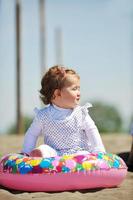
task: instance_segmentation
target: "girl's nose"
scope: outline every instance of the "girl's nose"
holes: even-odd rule
[[[78,91],[77,94],[78,97],[80,97],[80,91]]]

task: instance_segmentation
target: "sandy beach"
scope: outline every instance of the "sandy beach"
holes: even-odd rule
[[[133,172],[128,172],[126,178],[120,186],[116,188],[95,189],[91,190],[88,189],[84,190],[77,191],[53,192],[26,192],[11,190],[4,188],[0,186],[0,199],[5,200],[31,200],[29,199],[44,200],[46,199],[51,200],[75,200],[73,199],[80,200],[118,200],[116,199],[123,200],[132,200],[133,198]],[[129,152],[131,144],[131,139],[129,135],[127,134],[108,134],[106,135],[102,135],[102,138],[107,151],[108,152],[114,153],[116,154],[125,152]],[[20,152],[23,141],[24,136],[10,135],[1,135],[0,138],[0,156],[2,156],[8,153],[13,153]],[[38,144],[42,142],[42,137],[38,142]]]

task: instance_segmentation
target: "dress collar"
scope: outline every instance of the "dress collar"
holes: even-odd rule
[[[66,112],[71,111],[73,110],[68,108],[63,108],[56,106],[58,105],[52,104],[53,107],[57,110],[64,111],[68,111]]]

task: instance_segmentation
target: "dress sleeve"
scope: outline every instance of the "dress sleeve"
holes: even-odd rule
[[[38,137],[41,134],[42,130],[42,126],[38,116],[38,114],[35,110],[36,114],[36,115],[32,123],[28,129],[25,135],[23,144],[22,153],[27,153],[27,154],[29,153],[35,148]]]
[[[91,151],[94,152],[105,152],[105,150],[101,137],[97,128],[94,122],[90,116],[86,107],[84,110],[86,109],[86,111],[84,113],[85,115],[83,123],[83,128],[87,136],[88,140],[91,145]]]
[[[133,137],[133,123],[132,123],[130,131],[130,133]]]

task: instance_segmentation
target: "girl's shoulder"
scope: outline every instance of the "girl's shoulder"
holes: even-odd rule
[[[87,103],[82,106],[80,106],[80,105],[75,108],[73,112],[75,115],[79,117],[79,115],[85,116],[88,115],[89,111],[89,108],[93,106],[92,105],[91,103]]]
[[[87,109],[91,107],[93,107],[91,103],[88,102],[86,103],[82,106],[80,106],[84,109]]]
[[[93,107],[91,103],[88,102],[82,106],[80,106],[81,111],[85,114],[88,114],[89,110],[89,108]]]
[[[39,118],[47,114],[50,109],[50,105],[47,106],[43,108],[39,109],[36,107],[34,109],[35,117]]]

